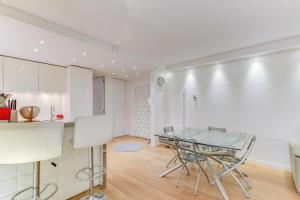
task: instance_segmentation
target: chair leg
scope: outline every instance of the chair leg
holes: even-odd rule
[[[176,184],[176,187],[178,187],[181,180],[182,173],[184,169],[184,167],[183,165],[177,178]]]
[[[229,198],[218,176],[214,170],[209,160],[205,161],[207,162],[207,165],[211,173],[212,174],[216,184],[217,184],[218,188],[221,193],[224,200],[229,200]]]
[[[240,187],[242,191],[246,197],[246,198],[250,198],[250,196],[242,184],[238,179],[233,173],[233,172],[230,173],[231,175]]]
[[[196,183],[194,195],[196,196],[198,192],[200,179],[201,178],[202,170],[203,169],[199,168],[199,174],[198,174]]]
[[[245,173],[241,172],[238,168],[236,170],[240,176],[241,176],[243,180],[246,184],[249,189],[252,189],[252,186],[251,185],[245,176]]]
[[[172,157],[169,161],[166,166],[166,168],[169,168],[169,166],[171,163],[175,163],[177,161],[178,157],[177,155],[176,155]]]
[[[201,168],[206,178],[207,183],[212,186],[213,185],[215,184],[212,183],[211,182],[206,171],[203,167],[205,164],[204,160],[203,162],[202,160]]]

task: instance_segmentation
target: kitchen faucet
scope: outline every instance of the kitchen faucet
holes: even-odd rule
[[[55,108],[52,104],[51,107],[51,112],[50,110],[51,114],[50,119],[51,121],[55,120]]]

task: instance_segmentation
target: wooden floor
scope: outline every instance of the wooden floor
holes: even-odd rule
[[[188,177],[184,175],[181,186],[178,188],[175,187],[176,178],[179,172],[176,172],[164,178],[159,178],[159,174],[164,170],[165,165],[172,154],[169,149],[162,147],[150,147],[145,140],[127,136],[114,139],[112,143],[108,145],[107,164],[108,168],[107,177],[107,188],[103,192],[108,195],[109,200],[199,200],[223,200],[216,186],[208,186],[204,179],[201,180],[200,190],[198,196],[193,195],[195,180],[195,170],[191,167],[192,176]],[[300,198],[296,193],[295,187],[292,181],[290,172],[264,166],[256,165],[251,163],[244,166],[243,170],[250,176],[253,187],[250,191],[251,199],[256,200],[299,200]],[[231,200],[239,200],[246,199],[243,194],[230,176],[221,179]],[[113,146],[118,143],[126,142],[131,141],[143,144],[143,149],[139,151],[127,153],[114,151]],[[79,195],[71,200],[79,199],[82,195]]]

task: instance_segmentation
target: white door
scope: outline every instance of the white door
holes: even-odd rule
[[[124,80],[112,79],[112,111],[114,116],[115,122],[114,138],[125,134],[125,89],[126,87],[125,86],[126,84]]]
[[[143,138],[150,139],[150,107],[148,103],[148,99],[150,95],[150,87],[151,86],[148,85],[144,86],[137,86],[135,89],[135,136]]]

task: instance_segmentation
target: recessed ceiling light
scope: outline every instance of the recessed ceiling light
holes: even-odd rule
[[[40,42],[41,45],[44,45],[45,43],[42,39]]]
[[[134,66],[131,68],[135,69],[138,67]]]
[[[76,60],[76,58],[71,59],[73,60],[74,63]]]
[[[34,52],[38,52],[38,49],[36,48],[35,47]]]
[[[85,56],[88,54],[85,52],[83,52],[82,55]]]
[[[105,66],[102,64],[99,66],[102,68]]]
[[[113,73],[112,71],[112,75],[115,75],[114,71]]]
[[[115,60],[110,61],[113,63],[115,63]]]
[[[141,74],[137,72],[136,75],[140,75]]]

